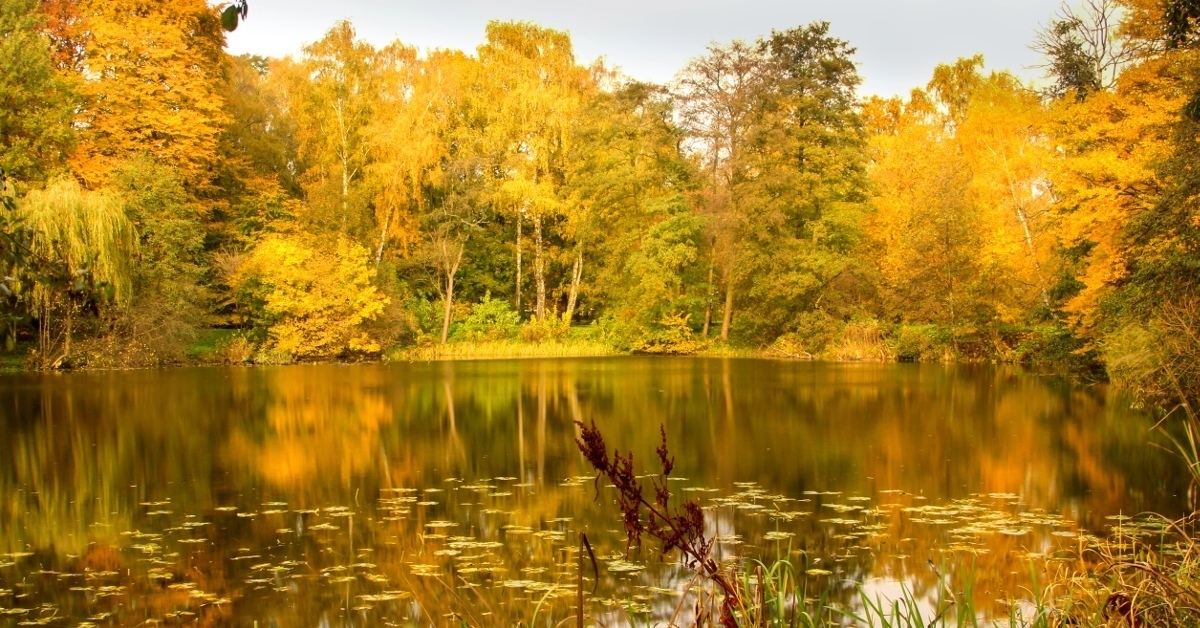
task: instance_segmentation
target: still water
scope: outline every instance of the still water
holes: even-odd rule
[[[690,572],[648,548],[626,556],[620,514],[575,447],[575,420],[595,421],[611,444],[634,452],[641,472],[652,473],[660,426],[665,425],[675,463],[675,499],[699,499],[721,558],[788,558],[809,595],[853,605],[859,589],[887,596],[905,586],[923,599],[937,596],[939,572],[976,572],[975,596],[987,601],[1020,597],[1033,561],[1089,532],[1101,533],[1120,514],[1181,514],[1187,507],[1182,466],[1159,447],[1152,419],[1104,388],[1002,367],[887,364],[832,364],[728,359],[616,358],[194,369],[0,377],[0,625],[133,626],[149,623],[244,626],[554,625],[577,612],[578,532],[585,531],[595,549],[599,570],[584,566],[587,615],[609,626],[661,622],[673,615]]]

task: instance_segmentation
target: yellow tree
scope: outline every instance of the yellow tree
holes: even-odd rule
[[[1048,312],[1053,311],[1047,278],[1054,275],[1054,268],[1044,268],[1052,263],[1057,242],[1050,214],[1053,205],[1050,176],[1056,154],[1048,129],[1046,111],[1038,95],[1008,73],[995,73],[985,78],[981,76],[969,94],[963,120],[954,132],[972,174],[971,185],[984,229],[979,255],[981,263],[994,269],[993,275],[1004,279],[1004,294],[999,295],[997,307],[1009,322],[1021,320],[1032,310],[1038,298]]]
[[[875,194],[870,203],[875,210],[867,224],[869,257],[879,266],[885,311],[901,315],[906,323],[934,322],[948,325],[956,334],[979,310],[975,295],[981,278],[976,258],[979,247],[979,221],[972,193],[969,168],[941,116],[926,93],[916,90],[909,102],[873,100],[867,104],[865,117],[872,132],[871,151],[874,162],[870,172]]]
[[[465,93],[475,78],[475,65],[473,60],[460,53],[438,51],[425,60],[418,60],[415,49],[396,42],[378,54],[380,84],[377,114],[368,131],[371,150],[375,157],[369,169],[373,180],[375,216],[379,237],[374,253],[375,265],[379,264],[389,241],[396,237],[406,244],[414,238],[414,225],[431,186],[438,185],[444,178],[442,171],[459,126]]]
[[[308,167],[302,181],[311,210],[308,221],[318,227],[343,234],[365,236],[372,221],[366,210],[370,194],[363,181],[370,158],[370,144],[367,130],[374,116],[378,97],[377,51],[369,44],[358,40],[353,26],[347,20],[338,23],[319,41],[305,47],[302,62],[280,66],[289,76],[289,112],[296,124],[300,155]]]
[[[192,190],[207,188],[218,151],[219,136],[227,120],[221,90],[225,66],[224,37],[216,10],[203,0],[80,0],[76,7],[80,41],[83,49],[81,93],[84,100],[75,125],[81,129],[80,145],[76,155],[76,170],[90,185],[102,182],[117,161],[146,153],[177,171]]]
[[[1054,111],[1053,133],[1063,152],[1053,176],[1064,243],[1085,252],[1077,278],[1083,287],[1068,303],[1066,308],[1089,336],[1099,329],[1102,303],[1127,276],[1129,262],[1124,242],[1124,230],[1134,217],[1151,209],[1159,196],[1163,185],[1155,166],[1170,155],[1173,145],[1173,130],[1178,113],[1187,101],[1182,67],[1166,55],[1143,60],[1119,75],[1114,90],[1096,93],[1082,103],[1059,101]]]
[[[474,121],[472,96],[479,83],[479,63],[459,52],[437,51],[424,60],[417,60],[413,50],[396,44],[380,52],[381,99],[377,124],[371,128],[375,161],[370,170],[375,178],[377,220],[381,234],[374,258],[378,265],[389,237],[395,232],[406,244],[421,239],[420,258],[437,269],[443,304],[442,343],[447,342],[454,304],[456,276],[463,263],[469,237],[482,218],[485,203],[480,192],[485,180],[478,125]]]
[[[531,218],[534,230],[534,279],[537,297],[534,314],[540,319],[546,316],[546,271],[547,223],[556,219],[562,210],[564,176],[580,113],[592,88],[589,73],[576,64],[571,41],[566,33],[523,22],[490,22],[487,28],[487,39],[478,51],[485,86],[482,95],[489,101],[486,144],[502,170],[496,200],[515,220],[517,227],[517,306],[519,310],[522,289],[521,262],[524,219]]]
[[[382,347],[362,326],[380,315],[389,300],[371,283],[376,271],[370,266],[368,249],[346,238],[339,238],[333,251],[315,236],[303,233],[268,235],[254,248],[245,264],[239,270],[238,282],[247,300],[262,304],[258,322],[267,329],[268,347],[294,358],[326,358],[339,356],[347,352],[377,353]]]

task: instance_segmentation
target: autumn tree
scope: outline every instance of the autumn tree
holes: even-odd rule
[[[835,285],[840,281],[853,281],[855,260],[852,254],[860,238],[867,189],[865,135],[857,108],[859,76],[853,60],[854,49],[846,42],[830,35],[828,23],[821,22],[775,33],[758,43],[765,56],[763,107],[754,124],[748,160],[754,174],[740,183],[750,221],[744,242],[749,250],[745,264],[752,271],[745,287],[747,310],[742,331],[765,342],[791,329],[797,314],[823,306],[844,317],[854,309]]]
[[[75,167],[84,180],[94,184],[104,181],[116,163],[143,153],[153,154],[157,160],[175,169],[189,188],[200,192],[209,186],[218,150],[219,135],[227,119],[220,87],[225,75],[224,36],[215,10],[202,0],[83,0],[77,4],[84,79],[79,86],[84,100],[75,124],[82,129]]]
[[[26,268],[20,269],[24,283],[21,290],[37,322],[38,340],[37,362],[41,368],[58,368],[72,359],[78,324],[90,314],[96,314],[110,304],[128,304],[132,290],[131,271],[132,257],[138,249],[133,226],[127,218],[120,199],[110,193],[85,190],[72,178],[60,178],[50,182],[45,188],[30,192],[19,206],[20,217],[32,234]]]
[[[309,207],[305,220],[315,228],[354,237],[366,237],[374,222],[367,209],[371,195],[363,180],[371,157],[368,130],[378,105],[377,52],[373,46],[358,39],[350,22],[343,21],[336,24],[321,40],[305,46],[303,58],[297,63],[280,66],[279,71],[285,73],[288,81],[288,112],[295,124],[300,156],[307,166],[302,181]]]
[[[567,219],[575,241],[591,261],[590,303],[617,318],[645,327],[671,316],[687,317],[699,313],[697,306],[703,301],[704,276],[692,276],[698,268],[704,220],[693,211],[691,197],[696,187],[694,167],[682,152],[683,130],[674,123],[673,100],[664,88],[632,81],[618,86],[593,100],[586,111],[572,157],[567,186],[578,210]],[[568,312],[574,312],[577,294],[569,294]]]
[[[948,136],[947,129],[931,99],[922,91],[915,91],[908,102],[869,102],[867,108],[873,131],[872,144],[874,193],[871,203],[875,210],[867,226],[870,260],[879,267],[884,313],[911,323],[938,322],[958,332],[977,310],[975,299],[980,275],[974,254],[979,246],[979,229],[970,187],[970,174],[967,164]]]
[[[485,140],[496,161],[499,172],[495,197],[497,206],[502,207],[517,224],[516,256],[517,260],[516,299],[519,310],[522,288],[523,226],[527,217],[532,222],[534,251],[535,317],[542,319],[546,317],[549,226],[564,212],[562,190],[566,160],[572,145],[577,118],[591,88],[589,74],[576,64],[572,44],[566,33],[523,22],[490,22],[487,28],[486,42],[477,50],[490,103]]]
[[[720,337],[728,340],[733,314],[735,290],[748,273],[742,263],[745,252],[742,246],[747,225],[740,185],[746,176],[746,161],[756,110],[761,103],[764,59],[760,48],[741,41],[735,41],[726,46],[710,45],[706,55],[690,61],[676,79],[675,87],[684,128],[688,131],[693,149],[699,157],[705,185],[703,210],[709,226],[709,284],[715,288],[717,281],[716,272],[720,273],[719,281],[724,287],[724,305]],[[704,336],[708,335],[715,295],[711,295],[704,316]]]
[[[201,220],[203,212],[198,203],[189,196],[180,177],[170,168],[144,156],[116,165],[111,176],[111,192],[119,198],[137,239],[136,256],[131,260],[129,305],[111,313],[105,336],[114,345],[104,354],[113,359],[123,358],[124,364],[157,364],[183,360],[188,345],[202,326],[209,306],[205,278],[207,260],[204,255],[205,232]]]
[[[38,0],[11,0],[0,6],[0,170],[18,180],[37,180],[50,170],[63,164],[75,139],[71,124],[76,100],[73,82],[55,68],[48,39],[42,31],[45,21]]]
[[[246,262],[239,270],[239,291],[255,312],[255,323],[265,333],[267,348],[278,353],[273,359],[287,360],[337,357],[349,353],[367,354],[380,352],[381,347],[365,328],[366,324],[380,315],[388,301],[372,283],[374,271],[366,248],[346,238],[339,238],[332,249],[319,237],[301,232],[268,235],[254,248]]]

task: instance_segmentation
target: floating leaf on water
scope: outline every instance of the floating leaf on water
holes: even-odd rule
[[[413,564],[409,566],[413,574],[413,575],[423,577],[437,577],[440,573],[440,569],[437,565],[421,564]]]
[[[770,531],[764,534],[763,539],[767,541],[782,541],[790,539],[794,537],[795,533],[780,531]]]
[[[832,575],[833,572],[823,569],[817,568],[814,568],[806,570],[806,574],[815,577]]]
[[[454,522],[442,520],[436,520],[425,524],[425,527],[437,529],[449,528],[458,526],[458,524]]]
[[[645,566],[627,561],[623,559],[615,559],[607,562],[607,570],[613,573],[634,573],[642,571],[646,568]]]

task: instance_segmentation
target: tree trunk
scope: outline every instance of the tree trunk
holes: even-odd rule
[[[726,296],[720,337],[722,341],[727,341],[730,328],[732,321],[734,297],[734,293],[732,281],[727,279],[726,286]]]
[[[715,269],[715,260],[710,260],[710,266],[708,276],[707,294],[703,330],[702,335],[704,339],[708,338],[710,331],[712,319],[713,301],[713,285]]]
[[[577,245],[576,250],[576,259],[574,264],[569,294],[566,318],[568,325],[572,322],[577,302],[578,291],[581,280],[583,265],[583,256],[582,247]]]
[[[441,344],[446,344],[448,340],[448,333],[451,322],[452,314],[453,293],[454,285],[454,279],[452,275],[447,275],[446,282],[444,304],[444,311],[443,324],[441,336]]]
[[[342,103],[339,101],[335,107],[339,128],[339,135],[341,150],[339,156],[341,164],[342,193],[341,204],[341,231],[344,235],[346,231],[346,220],[348,212],[348,204],[349,182],[350,178],[347,134],[345,124]]]
[[[546,293],[545,290],[545,282],[542,229],[542,220],[541,216],[535,216],[534,220],[535,232],[535,279],[537,294],[535,314],[539,320],[544,320],[546,311],[545,306]]]
[[[519,316],[521,312],[522,280],[522,236],[523,212],[519,211],[517,217],[516,268],[516,285],[515,308]]]
[[[67,303],[67,308],[65,316],[66,325],[65,330],[65,335],[63,356],[62,360],[69,358],[71,351],[73,316],[73,304],[71,298],[68,296]]]
[[[1054,317],[1046,284],[1036,252],[1031,229],[1024,209],[1024,205],[1018,196],[1016,184],[1011,173],[1006,155],[988,146],[989,151],[1001,160],[1004,168],[1011,198],[1014,204],[1015,213],[1022,227],[1029,253],[1034,263],[1039,288],[1043,303]]]
[[[1040,264],[1037,255],[1030,227],[1023,208],[1019,203],[1015,203],[1016,209],[1016,214],[1024,232],[1024,235],[1030,256],[1034,263],[1039,288],[1044,305],[1053,315],[1053,311]]]
[[[381,262],[382,255],[387,241],[390,224],[392,217],[392,212],[389,211],[385,220],[379,244],[376,252],[374,262],[377,269]]]
[[[455,278],[462,259],[465,248],[465,242],[459,242],[458,249],[454,261],[450,264],[448,255],[446,258],[447,264],[445,271],[444,314],[441,341],[443,345],[447,343],[449,327],[452,321],[452,309]]]

